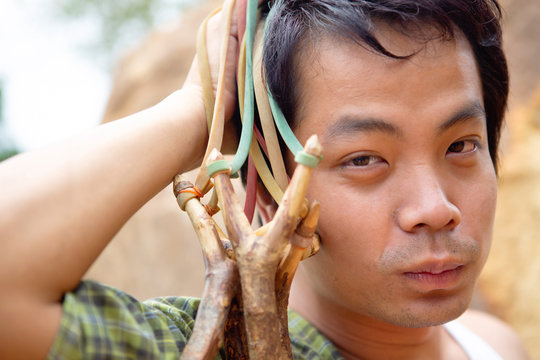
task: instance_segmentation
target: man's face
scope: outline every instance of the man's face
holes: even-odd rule
[[[402,55],[419,52],[407,60],[396,60],[377,55],[355,44],[334,39],[321,40],[311,58],[300,60],[300,101],[295,132],[302,144],[313,133],[318,134],[323,146],[323,160],[313,174],[308,196],[321,202],[319,229],[322,244],[320,253],[302,264],[302,271],[313,291],[332,303],[361,315],[402,326],[419,327],[439,324],[459,316],[469,304],[475,283],[489,251],[496,199],[496,177],[489,153],[480,79],[472,52],[466,40],[459,36],[456,41],[434,41],[421,45],[389,31],[381,31],[381,41],[390,51]]]

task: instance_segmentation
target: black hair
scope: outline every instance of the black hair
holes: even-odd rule
[[[439,38],[447,40],[454,39],[455,29],[459,29],[470,42],[477,64],[482,86],[484,105],[486,113],[489,150],[493,165],[497,168],[497,152],[504,115],[506,110],[509,87],[509,79],[506,59],[502,49],[501,8],[496,0],[275,0],[270,5],[270,11],[264,43],[263,58],[264,70],[270,90],[288,121],[290,126],[294,129],[299,95],[294,85],[298,78],[298,55],[302,53],[304,46],[309,43],[316,43],[318,36],[327,35],[351,40],[368,49],[392,58],[404,58],[393,54],[384,48],[374,35],[375,23],[382,21],[401,33],[415,38],[422,34],[428,36],[427,32],[420,31],[427,25],[437,30],[434,36],[432,31],[428,40]]]

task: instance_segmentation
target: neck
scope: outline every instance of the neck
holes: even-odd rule
[[[418,359],[422,358],[431,359],[441,358],[444,332],[441,326],[421,328],[407,328],[398,326],[367,316],[358,313],[344,307],[315,292],[307,283],[300,270],[295,278],[295,282],[291,292],[290,307],[309,321],[334,344],[346,359]]]

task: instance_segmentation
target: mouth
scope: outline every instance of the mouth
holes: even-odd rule
[[[457,285],[461,277],[465,264],[450,262],[452,263],[430,263],[424,264],[410,271],[403,272],[403,275],[417,286],[424,290],[438,290],[449,289]]]

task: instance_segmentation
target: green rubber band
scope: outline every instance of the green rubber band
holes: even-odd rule
[[[303,152],[303,147],[294,134],[286,120],[282,112],[274,98],[267,83],[267,91],[271,108],[273,113],[274,121],[279,132],[285,143],[291,152],[296,156],[298,156],[300,152]],[[269,21],[268,21],[272,16],[273,12],[273,8],[272,8],[266,19],[264,36],[266,37],[267,29]]]
[[[246,66],[245,85],[244,98],[243,121],[241,135],[237,151],[231,163],[231,172],[236,173],[242,166],[245,162],[248,156],[250,145],[252,140],[254,125],[254,93],[253,70],[253,46],[256,27],[257,9],[257,0],[248,0],[246,14],[246,28],[245,32],[246,40]]]
[[[302,151],[303,151],[303,147],[298,140],[292,131],[285,118],[281,110],[272,95],[269,88],[267,88],[270,104],[274,118],[275,123],[278,130],[285,143],[289,149],[294,155]]]
[[[207,165],[206,169],[209,177],[213,177],[216,173],[224,171],[230,171],[231,169],[229,162],[225,160],[217,160]]]
[[[295,162],[306,166],[312,168],[316,168],[319,163],[321,159],[318,157],[314,155],[307,153],[304,151],[299,151],[295,156]]]

